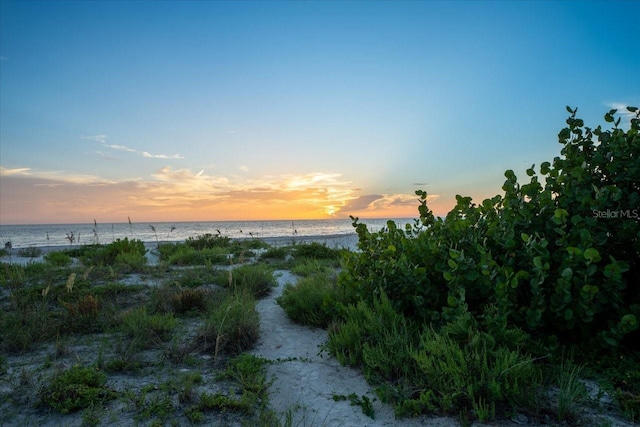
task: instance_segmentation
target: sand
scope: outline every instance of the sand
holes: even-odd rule
[[[321,236],[293,236],[270,237],[260,239],[272,246],[283,246],[310,243],[313,242],[323,244],[331,248],[340,249],[357,250],[358,236],[354,233],[350,234],[329,235]],[[37,247],[40,251],[40,255],[36,257],[24,257],[19,255],[20,250],[26,248],[13,248],[9,254],[0,257],[0,262],[4,262],[22,265],[30,263],[44,262],[44,255],[51,252],[60,251],[77,247],[79,245],[65,245],[63,246],[43,246]],[[148,250],[146,255],[148,260],[149,265],[157,265],[158,261],[158,257],[154,250],[159,244],[176,242],[158,241],[160,242],[144,242],[145,246]]]

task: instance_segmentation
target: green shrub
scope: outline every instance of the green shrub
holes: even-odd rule
[[[251,348],[259,337],[260,318],[255,308],[255,299],[250,293],[244,291],[230,294],[218,304],[210,308],[205,324],[200,333],[198,339],[203,344],[205,349],[213,352],[215,356],[222,353],[231,354],[238,354]]]
[[[85,265],[113,265],[117,263],[127,265],[133,268],[138,268],[146,263],[146,259],[145,255],[147,251],[142,241],[135,239],[129,240],[126,236],[123,240],[119,239],[105,246],[93,245],[66,252],[72,256],[78,256]]]
[[[382,293],[379,297],[374,298],[372,307],[363,301],[347,307],[344,316],[344,322],[336,325],[329,330],[328,349],[342,364],[362,367],[366,377],[370,379],[387,379],[393,381],[409,377],[413,364],[409,351],[415,345],[417,336],[415,328],[408,320],[394,309],[386,295]]]
[[[275,300],[284,310],[289,318],[298,323],[306,325],[321,327],[326,327],[337,317],[337,308],[338,300],[335,280],[326,275],[315,275],[301,278],[296,285],[287,284],[284,289],[282,295]]]
[[[420,190],[419,222],[402,230],[390,221],[387,228],[373,234],[354,217],[354,222],[359,238],[359,252],[347,254],[340,283],[357,297],[369,301],[383,290],[399,312],[424,322],[437,324],[453,320],[467,311],[479,317],[487,306],[495,305],[516,325],[552,343],[577,343],[586,347],[606,350],[621,344],[636,349],[640,344],[640,288],[631,284],[640,282],[640,221],[634,218],[640,211],[640,150],[638,109],[628,108],[636,114],[627,133],[618,127],[619,118],[611,131],[586,128],[572,109],[566,127],[559,134],[562,157],[540,164],[540,179],[533,168],[526,170],[531,181],[521,186],[512,170],[505,173],[504,195],[485,200],[477,206],[469,197],[456,196],[457,204],[444,219],[436,218],[426,205],[427,194]],[[614,122],[613,110],[605,115],[605,121]],[[616,212],[618,219],[606,218],[606,212]]]
[[[284,247],[270,247],[264,252],[260,256],[260,261],[277,260],[284,261],[286,257],[289,253],[289,249]]]
[[[141,349],[145,349],[170,340],[177,325],[177,321],[172,313],[164,314],[148,314],[145,307],[140,307],[127,312],[122,316],[120,328],[123,333],[134,343],[136,348]]]
[[[72,261],[71,257],[67,253],[63,252],[48,252],[44,257],[44,261],[49,264],[55,266],[60,267],[64,267],[70,265]]]
[[[171,296],[170,302],[173,308],[173,311],[177,314],[197,313],[204,312],[207,307],[209,297],[209,293],[202,289],[196,289],[184,288],[179,290]]]
[[[131,253],[121,253],[117,255],[115,261],[115,265],[125,266],[133,271],[140,271],[145,267],[147,263],[147,259],[145,255],[137,252],[133,252]]]
[[[184,244],[198,251],[206,249],[217,248],[228,248],[231,244],[231,240],[229,237],[218,235],[214,235],[207,233],[206,234],[195,236],[197,237],[189,237]]]
[[[316,242],[311,242],[295,246],[294,251],[294,256],[298,258],[328,259],[333,260],[337,260],[340,258],[341,250],[329,248],[325,244],[321,244]]]
[[[290,270],[294,274],[304,277],[318,274],[327,275],[334,269],[336,261],[335,260],[304,258],[303,258],[294,262]]]
[[[518,407],[528,402],[535,402],[535,395],[540,392],[542,377],[539,367],[535,365],[532,357],[524,353],[514,344],[498,343],[493,335],[481,330],[470,315],[458,317],[454,323],[448,323],[438,332],[431,328],[427,329],[421,336],[419,345],[410,353],[417,367],[414,383],[415,388],[421,390],[419,400],[425,401],[425,396],[430,396],[429,404],[443,412],[452,414],[471,411],[483,406],[495,415],[495,407]]]
[[[68,370],[55,374],[48,385],[43,388],[40,395],[42,403],[61,413],[65,414],[96,405],[101,405],[117,397],[117,393],[105,387],[106,379],[106,374],[89,367],[74,366]]]
[[[245,265],[234,268],[230,273],[230,288],[235,291],[247,291],[256,298],[260,298],[270,294],[272,290],[276,285],[276,280],[270,268],[263,264],[255,264],[253,265]]]
[[[177,265],[181,266],[192,265],[219,264],[223,264],[228,263],[228,250],[223,247],[216,247],[199,249],[195,249],[189,246],[180,246],[175,252],[170,255],[167,261],[171,265]]]

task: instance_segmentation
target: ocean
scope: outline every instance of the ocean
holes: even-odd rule
[[[57,246],[91,244],[107,244],[119,239],[129,238],[149,242],[183,241],[190,237],[194,237],[205,234],[218,234],[232,238],[248,238],[326,236],[354,234],[355,230],[350,219],[330,219],[326,220],[314,220],[242,221],[190,222],[130,223],[108,223],[25,225],[0,225],[0,239],[3,247],[9,241],[14,248],[37,246]],[[370,231],[378,231],[386,226],[388,219],[361,219],[360,223],[366,224]],[[413,218],[390,219],[402,228],[406,224],[414,224]]]

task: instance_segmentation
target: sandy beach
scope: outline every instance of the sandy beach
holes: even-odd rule
[[[312,242],[323,244],[330,248],[337,249],[357,250],[358,238],[357,234],[354,233],[350,234],[343,234],[316,236],[283,236],[259,238],[268,244],[276,247],[311,243]],[[0,257],[0,262],[4,262],[23,265],[36,262],[43,262],[46,254],[51,252],[62,251],[78,247],[80,245],[59,245],[37,246],[33,245],[28,248],[12,248],[9,253]],[[148,260],[149,265],[157,265],[158,259],[154,250],[160,244],[174,244],[177,242],[161,241],[147,241],[143,243],[148,250],[146,255]],[[19,256],[21,251],[30,248],[37,248],[40,252],[38,256],[34,257]]]

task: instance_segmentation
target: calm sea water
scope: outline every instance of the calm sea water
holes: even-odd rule
[[[118,239],[138,239],[145,242],[164,241],[180,241],[206,233],[219,234],[233,238],[256,238],[298,236],[323,236],[352,234],[356,233],[349,218],[328,220],[268,221],[249,221],[150,223],[125,223],[45,225],[0,225],[0,236],[2,247],[7,242],[11,242],[14,248],[34,246],[60,246],[69,245],[71,236],[73,236],[73,244],[106,244]],[[377,231],[386,226],[387,219],[363,219],[359,222],[366,224],[371,231]],[[413,224],[414,219],[391,219],[403,228],[406,223]]]

